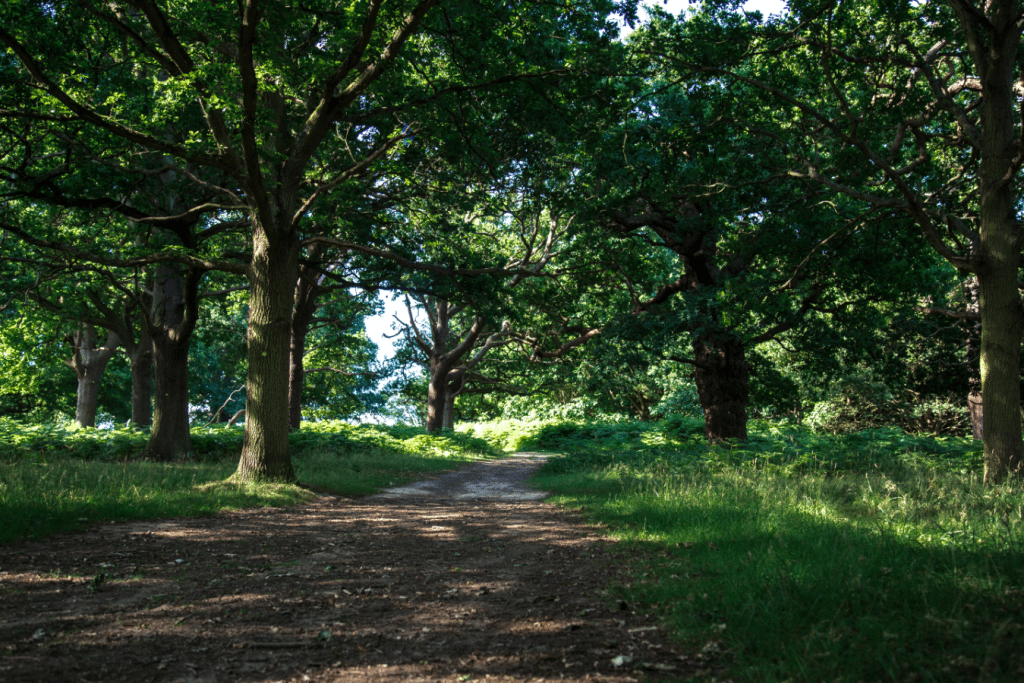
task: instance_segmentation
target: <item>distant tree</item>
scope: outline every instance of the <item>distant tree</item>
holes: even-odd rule
[[[68,336],[75,354],[66,363],[75,372],[78,384],[75,415],[75,422],[81,427],[95,427],[99,395],[100,383],[107,366],[120,344],[120,338],[114,333],[107,330],[105,340],[101,341],[98,337],[96,327],[87,323],[81,325]]]

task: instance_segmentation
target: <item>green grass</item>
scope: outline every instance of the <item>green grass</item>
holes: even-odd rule
[[[895,430],[877,430],[844,437],[825,437],[790,428],[755,423],[750,443],[732,448],[709,447],[696,438],[699,424],[678,420],[670,424],[544,425],[534,431],[533,447],[562,450],[537,476],[534,485],[557,492],[556,502],[583,510],[625,541],[623,559],[632,566],[627,599],[656,614],[690,647],[720,654],[735,681],[1024,681],[1024,494],[1018,486],[985,487],[981,481],[981,448],[967,439],[912,437]]]
[[[138,459],[148,437],[144,432],[125,430],[69,430],[21,425],[8,419],[0,423],[0,544],[40,538],[106,521],[215,514],[219,511],[244,507],[292,505],[313,497],[310,490],[291,484],[238,484],[229,480],[236,467],[242,439],[242,430],[219,427],[193,430],[193,444],[198,457],[191,462],[155,463]],[[298,482],[311,488],[351,496],[365,494],[458,467],[465,462],[501,456],[501,452],[471,434],[455,433],[428,435],[416,428],[322,422],[309,424],[289,437]]]

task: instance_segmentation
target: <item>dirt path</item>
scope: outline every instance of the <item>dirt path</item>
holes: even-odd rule
[[[526,488],[525,478],[542,463],[543,455],[524,454],[508,460],[483,463],[425,482],[357,500],[325,496],[296,508],[247,510],[212,517],[101,525],[83,533],[0,549],[0,680],[7,682],[105,681],[208,683],[227,681],[505,681],[674,679],[690,675],[705,665],[700,656],[681,656],[670,649],[653,624],[605,591],[620,570],[610,543],[569,514],[538,500],[543,494]]]

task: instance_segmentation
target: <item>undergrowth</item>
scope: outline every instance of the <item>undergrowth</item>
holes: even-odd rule
[[[896,429],[880,429],[844,436],[815,435],[791,426],[752,422],[750,442],[708,446],[698,420],[677,419],[656,424],[628,423],[584,424],[557,422],[539,425],[520,442],[530,448],[557,451],[533,483],[557,494],[554,501],[580,509],[625,541],[624,561],[631,561],[632,579],[624,589],[628,600],[656,614],[689,646],[728,665],[728,677],[738,681],[1024,681],[1024,494],[1017,485],[984,486],[980,445],[963,438],[910,436]]]
[[[421,429],[403,426],[353,425],[337,422],[309,423],[289,436],[293,462],[300,486],[293,484],[235,484],[227,480],[236,468],[242,442],[242,430],[220,427],[192,429],[194,460],[161,464],[140,459],[149,434],[139,430],[97,430],[23,425],[0,418],[0,541],[0,545],[24,539],[35,539],[105,521],[214,514],[222,510],[244,507],[290,505],[310,499],[311,489],[345,495],[363,495],[471,461],[502,455],[483,439],[464,433],[425,434]]]

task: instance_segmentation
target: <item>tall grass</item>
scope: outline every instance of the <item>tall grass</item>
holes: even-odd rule
[[[896,430],[879,430],[843,437],[825,437],[765,424],[756,425],[750,443],[731,448],[704,445],[687,425],[678,422],[659,429],[635,425],[544,426],[534,435],[538,446],[557,447],[566,454],[551,460],[534,483],[559,494],[556,501],[581,508],[622,537],[639,556],[627,593],[643,608],[660,614],[681,639],[707,652],[718,652],[731,666],[729,676],[738,681],[901,681],[1024,680],[1024,493],[1017,484],[990,488],[982,483],[980,448],[966,439],[910,437]]]
[[[337,422],[312,423],[289,436],[297,478],[305,488],[291,484],[239,484],[231,481],[241,448],[242,430],[219,427],[193,430],[193,445],[198,457],[190,462],[156,463],[138,459],[149,436],[143,432],[126,430],[65,430],[61,428],[22,425],[6,419],[0,422],[0,544],[76,530],[100,521],[214,514],[222,510],[244,507],[289,505],[304,501],[314,495],[308,488],[344,495],[362,495],[461,465],[468,461],[501,456],[501,452],[471,434],[451,433],[428,435],[412,427],[367,425],[355,426]]]

